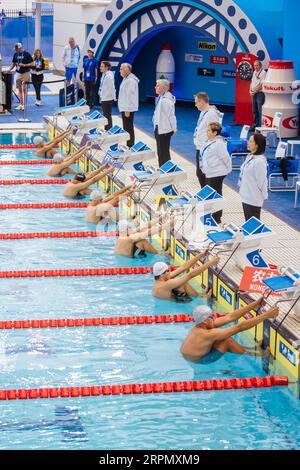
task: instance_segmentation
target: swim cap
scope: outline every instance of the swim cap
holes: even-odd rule
[[[64,161],[64,157],[61,154],[57,153],[53,156],[53,161],[56,163],[60,163]]]
[[[206,321],[213,313],[212,309],[207,305],[201,305],[195,308],[193,316],[194,316],[194,320],[197,325],[202,323]]]
[[[86,177],[84,173],[77,173],[74,177],[75,180],[80,182],[84,182],[86,179]]]
[[[42,143],[43,141],[44,143],[44,139],[40,136],[36,136],[35,138],[34,136],[33,142],[35,146],[36,144],[36,146]]]
[[[154,277],[155,277],[159,276],[163,274],[169,270],[169,266],[166,263],[162,262],[158,262],[154,264],[153,269],[153,273]]]
[[[91,201],[101,200],[103,199],[103,195],[102,191],[98,190],[93,190],[91,194],[90,193],[90,197]]]

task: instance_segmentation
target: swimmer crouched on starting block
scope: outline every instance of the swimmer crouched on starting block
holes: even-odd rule
[[[33,142],[35,146],[36,144],[37,149],[36,150],[36,154],[38,157],[45,158],[53,158],[53,157],[57,152],[55,148],[60,143],[69,135],[72,131],[70,127],[68,127],[68,129],[64,132],[57,136],[52,139],[51,141],[47,142],[42,138],[44,137],[38,136],[34,137]]]
[[[69,167],[74,164],[75,164],[84,153],[84,152],[90,148],[89,144],[81,148],[74,153],[69,155],[65,160],[63,154],[56,153],[53,157],[53,163],[48,171],[48,176],[54,177],[63,176],[67,174],[75,174],[79,173]]]
[[[91,200],[87,208],[85,217],[87,222],[97,224],[102,220],[105,219],[119,220],[119,214],[115,208],[118,207],[120,198],[129,196],[136,191],[135,187],[133,185],[127,186],[120,190],[114,193],[109,196],[105,197],[104,196],[103,192],[97,189],[91,192],[90,197]]]
[[[150,235],[153,236],[161,233],[161,231],[170,227],[170,222],[163,224],[159,224],[159,217],[135,228],[129,228],[127,221],[121,221],[119,224],[119,231],[120,233],[115,245],[115,254],[126,257],[133,258],[146,258],[147,253],[156,254],[166,254],[165,252],[156,250],[147,239]]]
[[[180,275],[194,267],[196,263],[207,256],[207,251],[204,251],[171,273],[169,267],[166,263],[162,262],[155,263],[153,267],[153,274],[155,278],[155,282],[152,289],[152,292],[154,296],[159,298],[176,301],[177,302],[184,303],[192,301],[192,297],[197,297],[200,295],[188,282],[203,272],[210,267],[217,265],[220,259],[217,256],[212,258],[201,266],[199,266],[180,277]]]
[[[256,317],[224,329],[221,329],[222,326],[227,325],[238,320],[253,309],[261,308],[264,304],[264,298],[260,299],[231,313],[225,315],[219,318],[214,318],[212,310],[207,306],[200,306],[195,309],[194,314],[194,318],[196,325],[190,330],[181,347],[180,351],[184,358],[191,362],[197,362],[205,364],[213,363],[221,357],[227,352],[235,354],[242,354],[254,356],[262,356],[262,351],[255,351],[255,348],[246,347],[242,346],[231,337],[238,333],[248,330],[261,323],[266,319],[275,318],[279,313],[278,307],[274,307]]]
[[[69,198],[78,199],[82,198],[86,195],[90,195],[92,191],[89,187],[105,177],[110,174],[114,172],[114,167],[110,167],[108,164],[104,164],[96,170],[86,175],[83,173],[78,173],[72,178],[70,182],[65,185],[64,196]]]

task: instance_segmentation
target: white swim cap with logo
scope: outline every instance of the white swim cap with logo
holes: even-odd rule
[[[33,142],[35,146],[36,144],[36,146],[42,143],[43,141],[44,143],[44,139],[40,136],[36,136],[35,138],[34,136]]]
[[[212,309],[207,305],[201,305],[197,307],[196,307],[193,314],[195,323],[198,324],[200,324],[206,321],[213,313]]]
[[[56,153],[53,157],[53,161],[56,163],[60,163],[64,161],[64,159],[63,155],[62,155],[58,153]]]

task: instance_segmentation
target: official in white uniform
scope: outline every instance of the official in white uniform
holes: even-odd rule
[[[200,162],[202,171],[205,176],[205,180],[206,184],[213,188],[222,196],[223,183],[224,179],[232,170],[232,163],[231,158],[227,150],[227,145],[224,139],[220,135],[222,128],[219,122],[209,123],[207,130],[208,141],[200,151],[201,157]],[[221,223],[222,211],[219,211],[213,214],[213,216],[218,224]]]
[[[120,69],[120,74],[123,79],[120,86],[118,100],[118,108],[122,115],[123,127],[130,135],[129,141],[127,141],[127,146],[132,147],[135,141],[134,126],[134,113],[138,111],[139,103],[139,80],[132,72],[132,68],[131,64],[123,63]]]
[[[170,159],[170,145],[171,137],[177,132],[177,123],[175,113],[175,106],[176,98],[169,92],[170,82],[164,78],[156,81],[155,91],[158,96],[153,117],[154,132],[157,145],[157,151],[159,164],[159,168]]]
[[[111,71],[111,63],[107,61],[102,61],[100,65],[100,70],[102,73],[99,89],[99,100],[102,107],[103,114],[107,119],[109,123],[105,126],[105,130],[109,130],[112,126],[112,109],[113,105],[116,100],[116,91],[115,86],[114,75]]]
[[[263,86],[263,82],[266,76],[266,71],[262,67],[262,63],[257,60],[254,64],[254,71],[252,79],[250,86],[250,94],[252,97],[252,102],[254,118],[254,126],[250,128],[251,131],[255,130],[255,127],[261,126],[262,122],[262,107],[265,101],[265,95],[262,90]]]
[[[200,167],[200,150],[205,144],[207,140],[207,128],[210,123],[215,122],[219,122],[221,119],[221,114],[215,106],[210,106],[209,101],[209,96],[204,92],[200,92],[195,95],[195,106],[200,112],[198,120],[197,125],[194,132],[194,144],[196,148],[196,173],[201,187],[205,186],[205,177]]]
[[[266,139],[262,134],[254,133],[248,141],[248,149],[250,152],[241,168],[240,173],[239,185],[240,189],[239,191],[242,202],[245,220],[249,219],[254,216],[260,220],[261,210],[264,202],[268,197],[267,163],[267,160],[264,154],[266,147]]]

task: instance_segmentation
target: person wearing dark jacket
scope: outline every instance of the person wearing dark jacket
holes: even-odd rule
[[[33,61],[31,65],[31,77],[32,83],[35,89],[36,95],[36,100],[35,102],[36,106],[41,106],[41,88],[43,81],[44,78],[43,71],[45,68],[45,63],[40,49],[36,49],[34,52],[33,57]]]

